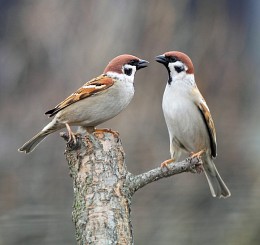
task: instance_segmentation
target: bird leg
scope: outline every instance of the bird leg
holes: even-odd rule
[[[72,141],[72,139],[75,145],[77,142],[75,135],[72,131],[68,123],[65,123],[69,136],[69,138],[68,143]]]
[[[112,129],[103,128],[105,129],[95,129],[95,133],[110,133],[114,135],[114,137],[118,138],[119,137],[119,133],[117,131],[113,131]]]
[[[174,162],[176,160],[174,159],[169,159],[161,163],[161,167],[160,165],[161,168],[166,167],[168,170],[168,166],[169,164]]]

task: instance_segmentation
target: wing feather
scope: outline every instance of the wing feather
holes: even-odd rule
[[[212,157],[216,157],[217,155],[217,150],[216,133],[214,123],[208,107],[204,99],[197,104],[197,105],[202,115],[206,125],[209,135],[210,139],[211,151]]]
[[[106,75],[104,74],[100,76],[91,80],[85,84],[75,92],[68,97],[60,103],[53,109],[50,110],[45,113],[47,115],[48,113],[50,118],[51,117],[58,113],[59,111],[76,102],[86,98],[97,94],[107,89],[113,85],[114,84],[114,80]]]

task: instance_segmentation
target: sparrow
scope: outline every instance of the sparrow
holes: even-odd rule
[[[193,64],[190,58],[184,53],[176,51],[170,51],[156,57],[156,61],[164,65],[168,72],[168,79],[164,93],[162,103],[163,114],[167,125],[170,141],[170,150],[171,158],[162,163],[161,167],[167,166],[170,162],[178,161],[183,153],[188,153],[192,156],[200,156],[202,162],[202,166],[208,182],[212,196],[214,197],[223,198],[229,197],[231,194],[229,190],[218,172],[213,160],[217,155],[217,149],[216,132],[213,120],[208,107],[197,86],[195,81]]]
[[[17,150],[21,152],[29,153],[47,136],[56,131],[66,127],[69,134],[69,141],[73,140],[76,143],[76,138],[70,127],[71,126],[80,126],[84,128],[89,132],[93,132],[96,126],[118,115],[131,101],[134,95],[134,77],[137,70],[144,68],[148,65],[149,62],[128,54],[124,54],[114,58],[110,61],[101,75],[89,81],[76,91],[60,103],[53,109],[49,110],[45,114],[53,117],[52,121],[31,139]]]

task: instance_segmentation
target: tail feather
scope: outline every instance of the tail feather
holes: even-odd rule
[[[215,197],[222,198],[220,197],[226,198],[230,196],[231,196],[231,194],[228,188],[222,179],[216,168],[216,167],[212,159],[207,159],[204,164],[203,167],[205,171],[204,171],[209,185],[212,196]]]
[[[19,147],[18,151],[28,153],[32,152],[41,141],[45,139],[48,135],[62,128],[60,124],[59,126],[55,121],[52,121],[37,134],[31,139],[27,142],[20,148]]]
[[[46,138],[48,134],[44,133],[46,132],[41,131],[40,132],[27,142],[20,148],[17,150],[21,152],[29,153],[34,150],[37,145],[44,139],[45,139],[45,136]]]

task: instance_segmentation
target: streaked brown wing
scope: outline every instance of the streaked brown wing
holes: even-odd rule
[[[207,129],[209,134],[211,147],[211,151],[212,157],[216,157],[217,155],[217,150],[216,133],[214,123],[209,110],[207,106],[205,101],[203,101],[198,104],[197,105],[201,113],[206,124]]]
[[[111,78],[103,74],[103,75],[100,76],[91,80],[85,84],[75,92],[68,97],[63,101],[56,106],[55,108],[50,110],[45,113],[47,115],[48,113],[50,118],[51,117],[58,113],[59,111],[72,104],[76,102],[99,93],[100,92],[105,90],[110,87],[114,84],[114,80]]]

